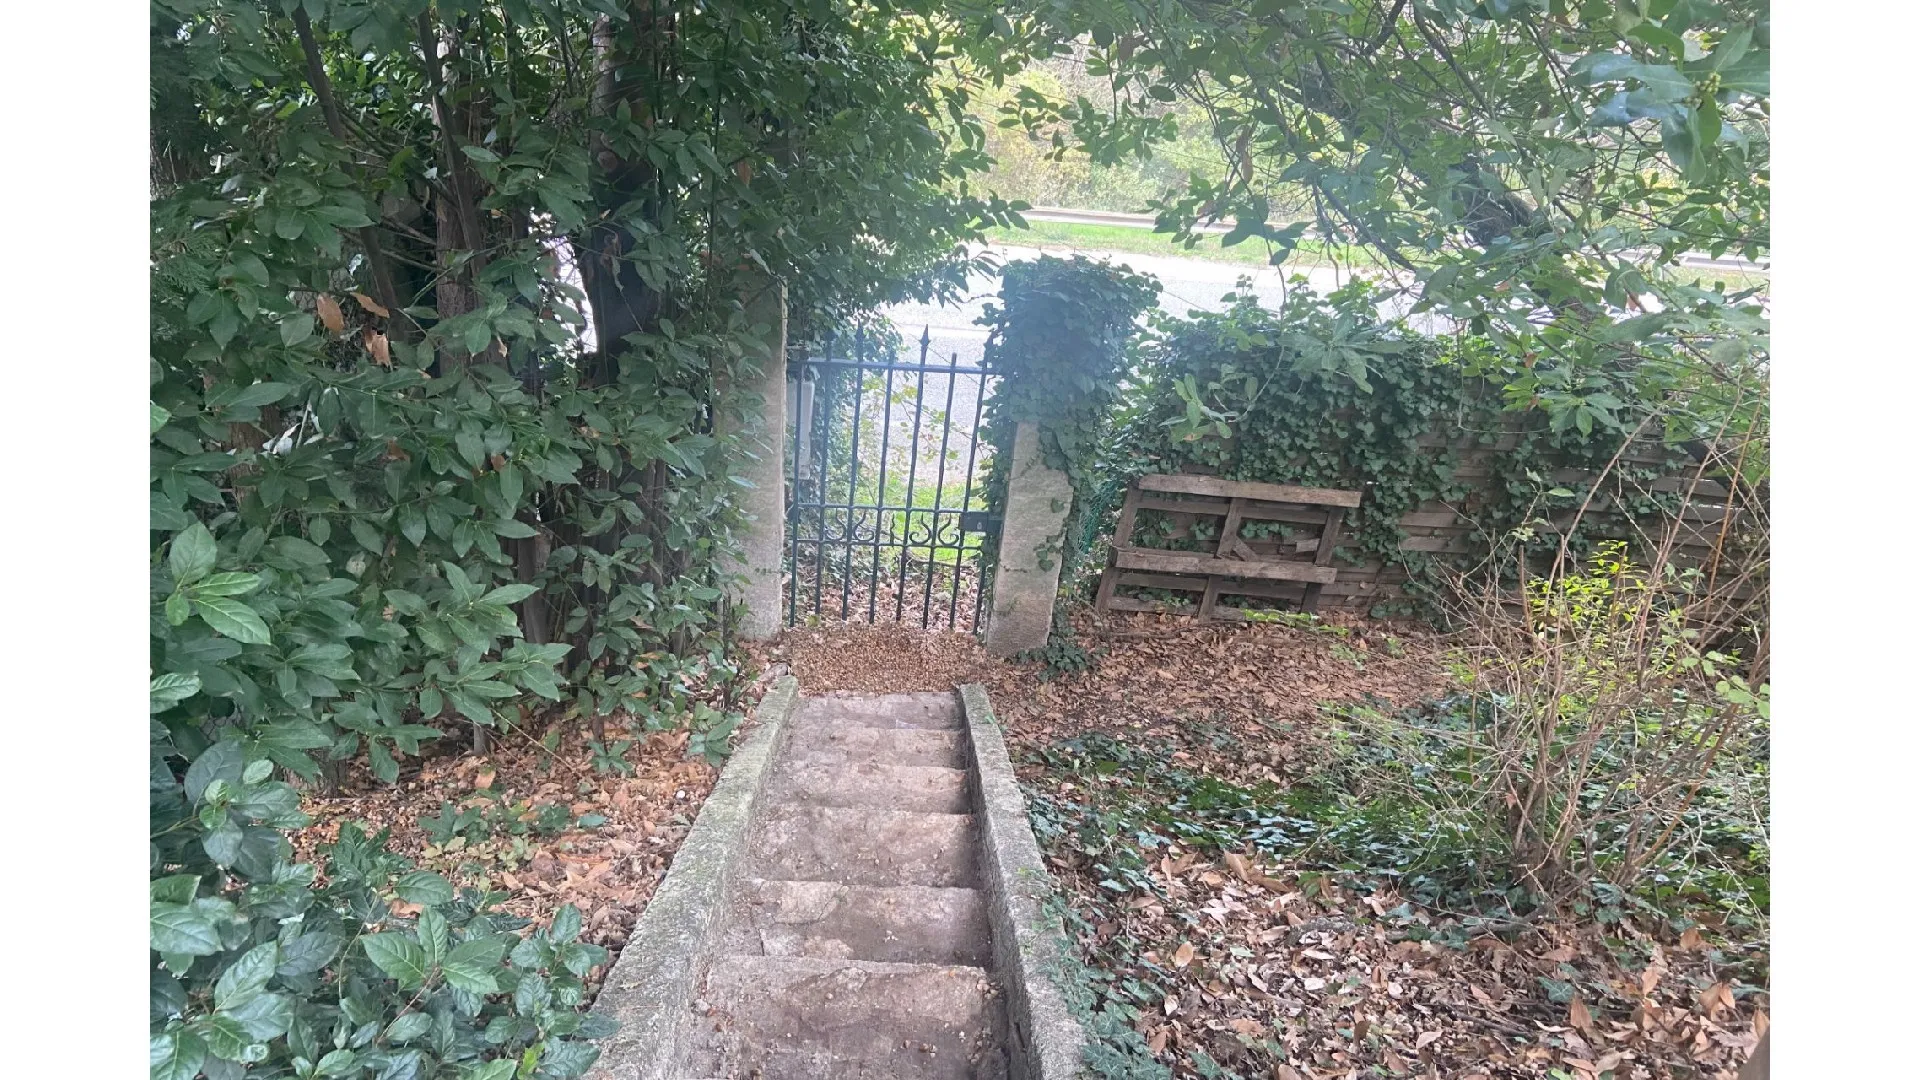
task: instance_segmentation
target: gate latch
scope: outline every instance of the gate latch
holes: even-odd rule
[[[960,521],[960,529],[962,533],[997,533],[1004,517],[984,510],[970,510],[961,512]]]

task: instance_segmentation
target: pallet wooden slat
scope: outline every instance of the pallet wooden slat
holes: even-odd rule
[[[1300,563],[1253,561],[1226,559],[1202,553],[1160,552],[1134,548],[1116,553],[1116,566],[1125,569],[1204,575],[1220,575],[1260,579],[1328,583],[1335,580],[1337,572],[1332,566],[1323,567]]]
[[[1355,508],[1360,505],[1361,493],[1356,491],[1303,487],[1244,481],[1233,481],[1203,476],[1164,474],[1151,474],[1140,477],[1137,482],[1142,491],[1177,492],[1213,496],[1219,498],[1239,498],[1263,501]]]

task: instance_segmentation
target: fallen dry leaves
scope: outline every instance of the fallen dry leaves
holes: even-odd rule
[[[496,733],[493,751],[481,757],[466,752],[460,731],[428,745],[428,754],[407,764],[397,784],[379,784],[358,763],[336,796],[307,795],[303,807],[315,822],[292,835],[299,858],[314,862],[318,848],[336,838],[342,822],[360,822],[370,831],[391,827],[391,849],[463,886],[505,891],[504,909],[542,924],[563,904],[574,903],[583,916],[582,938],[618,952],[665,873],[719,773],[712,765],[687,755],[687,732],[656,732],[637,739],[624,758],[635,768],[631,776],[595,774],[577,732],[570,733],[553,752],[525,732]],[[570,820],[596,815],[605,820],[593,828],[572,827],[545,837],[529,826],[520,836],[500,828],[480,843],[434,847],[420,819],[437,815],[448,801],[458,808],[524,804],[529,822],[543,806],[561,805]],[[764,678],[752,692],[764,691]]]
[[[1503,936],[1482,933],[1461,950],[1426,939],[1460,927],[1449,913],[1426,911],[1388,893],[1342,886],[1250,853],[1205,854],[1175,847],[1159,862],[1158,894],[1113,895],[1071,851],[1049,853],[1063,891],[1092,930],[1080,944],[1093,963],[1163,993],[1136,1025],[1149,1049],[1180,1076],[1198,1076],[1197,1053],[1244,1077],[1303,1080],[1390,1076],[1475,1080],[1554,1076],[1582,1080],[1732,1077],[1767,1024],[1762,995],[1735,997],[1697,931],[1663,941],[1633,926],[1543,922]],[[1039,665],[992,659],[967,635],[857,624],[792,629],[761,651],[762,661],[789,665],[806,692],[940,690],[968,681],[986,684],[1016,755],[1091,731],[1169,753],[1182,767],[1243,786],[1289,779],[1312,767],[1323,703],[1375,698],[1402,707],[1432,697],[1446,686],[1439,636],[1335,612],[1320,631],[1276,625],[1197,624],[1180,617],[1137,615],[1112,619],[1102,636],[1084,615],[1075,622],[1081,642],[1100,657],[1093,671],[1049,674]],[[1020,778],[1030,786],[1071,783],[1024,759]],[[1554,997],[1573,984],[1605,992]],[[1637,952],[1653,959],[1637,967],[1616,957]]]

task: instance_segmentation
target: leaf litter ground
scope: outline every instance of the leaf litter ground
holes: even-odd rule
[[[702,757],[689,756],[686,730],[637,734],[623,757],[632,774],[598,773],[575,725],[552,749],[525,731],[495,732],[491,753],[469,754],[462,730],[427,744],[426,755],[409,763],[396,784],[380,784],[357,761],[337,796],[307,795],[303,808],[315,821],[293,837],[299,859],[315,862],[319,848],[335,839],[343,822],[359,822],[370,831],[391,828],[390,848],[424,868],[442,873],[457,885],[502,893],[504,909],[544,926],[561,906],[572,902],[583,914],[582,940],[605,946],[616,957],[669,865],[720,772]],[[770,681],[758,679],[738,706],[749,710]],[[590,989],[596,988],[604,968],[589,976]],[[616,733],[624,726],[616,715],[607,724]]]
[[[1409,707],[1445,691],[1444,640],[1425,631],[1335,615],[1320,625],[1200,625],[1145,614],[1115,621],[1102,639],[1080,621],[1081,641],[1098,644],[1092,670],[1050,671],[1040,663],[995,661],[965,635],[857,623],[794,629],[761,650],[762,666],[787,665],[807,692],[940,690],[968,680],[986,685],[1007,733],[1042,841],[1070,908],[1069,920],[1107,1015],[1124,1021],[1126,1050],[1147,1074],[1319,1080],[1382,1076],[1485,1080],[1514,1077],[1602,1080],[1733,1076],[1767,1023],[1764,988],[1743,982],[1753,950],[1654,920],[1537,919],[1493,924],[1406,897],[1392,874],[1337,873],[1309,850],[1277,855],[1269,842],[1292,824],[1287,815],[1248,804],[1247,792],[1288,792],[1321,761],[1330,703]],[[1190,814],[1112,814],[1159,800]]]

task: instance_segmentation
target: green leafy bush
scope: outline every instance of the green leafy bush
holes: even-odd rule
[[[295,1077],[492,1080],[514,1077],[567,1078],[583,1075],[598,1053],[590,1040],[608,1033],[611,1026],[583,1014],[588,972],[608,959],[605,949],[577,941],[581,916],[569,905],[549,926],[521,935],[527,921],[494,910],[504,894],[457,891],[439,874],[417,870],[350,823],[329,850],[323,885],[314,865],[294,863],[283,830],[305,824],[296,791],[278,780],[262,747],[228,736],[189,756],[162,730],[154,731],[151,772],[151,1070],[154,1078]]]

